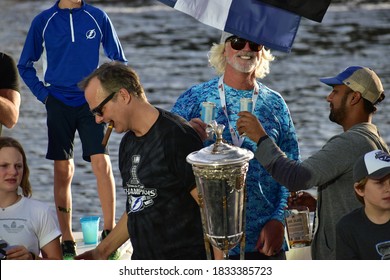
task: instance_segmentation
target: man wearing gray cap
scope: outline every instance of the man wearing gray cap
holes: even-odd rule
[[[346,69],[335,77],[319,79],[324,83],[334,88],[326,99],[330,104],[330,112],[329,119],[343,127],[344,132],[329,139],[322,149],[302,162],[288,159],[272,139],[268,137],[258,119],[248,112],[241,112],[237,125],[239,132],[244,133],[259,145],[254,156],[277,181],[284,185],[291,191],[297,191],[310,188],[314,186],[318,186],[316,231],[312,242],[311,249],[313,259],[336,259],[336,233],[335,226],[341,217],[361,206],[354,195],[352,170],[354,164],[359,156],[376,149],[388,151],[386,143],[380,136],[376,126],[372,124],[372,116],[377,110],[376,105],[384,99],[384,91],[381,81],[374,71],[366,67],[352,66]]]

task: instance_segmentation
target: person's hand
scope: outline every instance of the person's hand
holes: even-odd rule
[[[6,250],[7,256],[6,254],[7,260],[33,260],[33,255],[29,252],[27,248],[23,246],[13,246]]]
[[[74,257],[75,260],[104,260],[108,258],[105,258],[101,255],[99,253],[97,249],[95,247],[95,249],[87,251],[81,254]]]
[[[256,143],[258,142],[260,138],[266,135],[266,133],[264,129],[259,121],[256,116],[255,116],[249,112],[246,111],[242,111],[238,113],[239,118],[237,121],[237,129],[240,135],[244,135],[246,136]]]
[[[296,196],[292,197],[289,197],[287,203],[289,208],[296,206],[307,206],[310,212],[314,212],[316,209],[316,205],[317,201],[316,200],[310,193],[302,191],[296,193]]]
[[[284,238],[284,233],[285,233],[283,224],[279,221],[275,220],[269,220],[264,226],[260,233],[260,235],[256,245],[256,249],[261,253],[267,256],[272,256],[280,252],[283,244]]]
[[[200,118],[194,118],[189,121],[189,122],[193,129],[197,132],[203,142],[204,141],[208,138],[208,136],[206,132],[207,124],[203,122]]]

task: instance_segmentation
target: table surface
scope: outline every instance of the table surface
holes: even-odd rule
[[[295,248],[290,248],[290,250],[286,252],[286,256],[287,260],[311,260],[311,253],[310,246],[305,246],[307,247]],[[83,239],[82,232],[74,232],[75,240],[76,238],[77,248],[77,253],[80,254],[86,251],[93,249],[98,244],[94,244],[88,245],[84,244]],[[119,250],[120,250],[121,254],[120,260],[130,260],[132,252],[133,249],[130,241],[129,240],[121,246]],[[99,235],[100,237],[100,232]]]
[[[92,249],[96,247],[98,245],[96,244],[90,244],[88,245],[84,244],[82,232],[73,232],[77,245],[77,254],[80,254],[84,252]],[[131,257],[132,251],[133,249],[130,240],[127,240],[119,249],[119,250],[121,254],[120,260],[129,260]],[[101,236],[101,232],[99,232],[99,236]]]

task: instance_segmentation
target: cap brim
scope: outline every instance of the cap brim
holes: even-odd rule
[[[368,178],[377,180],[381,179],[386,176],[390,174],[390,165],[389,167],[385,167],[378,170],[369,175],[368,174]]]
[[[319,80],[323,83],[331,86],[336,85],[340,85],[344,84],[343,82],[335,77],[331,77],[333,78],[320,78]]]
[[[232,34],[224,31],[223,30],[222,35],[220,41],[220,43],[225,43],[227,39],[235,35]]]

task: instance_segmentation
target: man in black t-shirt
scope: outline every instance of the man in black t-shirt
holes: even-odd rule
[[[4,53],[0,52],[0,136],[2,129],[2,125],[6,126],[7,128],[11,128],[15,126],[18,120],[19,116],[20,103],[21,101],[19,90],[19,78],[18,73],[15,62],[12,57]]]
[[[206,259],[205,246],[203,240],[203,234],[194,174],[191,165],[186,162],[186,156],[192,152],[203,148],[202,142],[198,135],[184,119],[167,111],[155,107],[148,102],[137,75],[130,67],[113,62],[103,64],[88,77],[80,83],[80,87],[84,89],[87,101],[98,123],[104,122],[112,125],[118,133],[126,132],[121,142],[119,150],[119,164],[124,190],[127,196],[126,211],[110,234],[94,249],[76,257],[76,259],[107,259],[111,252],[117,249],[130,237],[133,248],[132,259]]]

